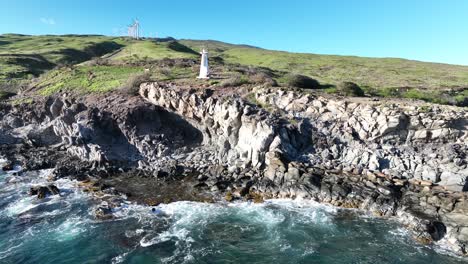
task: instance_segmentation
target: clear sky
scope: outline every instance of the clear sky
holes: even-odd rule
[[[131,0],[127,1],[111,0],[0,0],[0,33],[47,34],[89,34],[120,35],[125,33],[125,26],[130,23],[132,18],[138,17],[141,23],[143,35],[196,39],[213,39],[233,43],[248,44],[270,49],[325,54],[352,55],[375,57],[397,57],[428,61],[468,65],[468,0],[265,0],[199,0],[195,1],[177,0]]]

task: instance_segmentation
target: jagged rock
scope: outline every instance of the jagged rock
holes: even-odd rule
[[[30,187],[29,194],[33,196],[35,195],[36,196],[40,199],[42,199],[49,195],[56,195],[60,193],[59,189],[54,185],[50,185],[46,186]]]
[[[434,241],[438,241],[442,239],[446,235],[447,231],[447,229],[445,225],[441,222],[437,221],[433,221],[427,225],[427,231],[431,236]]]
[[[164,84],[146,83],[141,86],[140,93],[144,99],[113,94],[79,98],[63,97],[45,98],[40,104],[0,108],[3,118],[0,122],[0,142],[11,142],[0,145],[0,149],[9,159],[28,168],[56,168],[56,178],[72,175],[85,178],[89,175],[106,178],[114,173],[110,168],[137,169],[135,176],[142,178],[152,175],[160,178],[158,182],[174,179],[183,181],[193,172],[195,177],[200,175],[199,181],[192,184],[200,191],[212,190],[216,192],[231,190],[235,196],[249,197],[251,191],[266,197],[305,197],[339,206],[364,209],[382,216],[404,212],[433,223],[437,219],[448,228],[445,237],[456,239],[459,244],[468,244],[464,236],[463,197],[456,197],[466,184],[468,143],[466,111],[448,107],[437,107],[437,111],[426,113],[404,105],[352,102],[345,99],[330,99],[279,89],[254,88],[255,98],[259,103],[277,110],[275,115],[245,102],[238,96],[219,96],[218,91],[191,90]],[[101,192],[102,186],[93,180],[86,189]],[[420,232],[426,232],[424,239],[434,240],[427,229],[418,227]],[[440,237],[440,229],[435,226],[434,237]],[[104,208],[102,214],[108,215],[108,208]],[[94,165],[82,167],[80,162]]]
[[[105,203],[103,204],[102,204],[94,210],[94,214],[97,219],[102,220],[108,220],[114,218],[114,216],[112,213],[112,208],[108,205]]]
[[[300,176],[300,170],[297,168],[290,166],[289,165],[288,171],[285,173],[284,178],[286,181],[299,180]]]
[[[10,171],[14,169],[13,165],[10,163],[8,163],[2,167],[2,170],[5,171]]]

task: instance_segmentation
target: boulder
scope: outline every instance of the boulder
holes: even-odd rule
[[[54,185],[50,185],[46,186],[31,187],[28,193],[32,196],[36,196],[40,199],[42,199],[49,195],[56,195],[60,193],[59,189]]]
[[[2,170],[5,171],[10,171],[14,169],[12,164],[10,163],[8,163],[2,167]]]
[[[427,225],[427,231],[431,236],[434,241],[438,241],[442,239],[445,235],[447,233],[447,229],[445,225],[441,222],[437,221],[434,221],[428,224]]]
[[[114,218],[113,214],[112,213],[112,208],[110,208],[110,206],[104,203],[102,204],[94,210],[94,214],[97,219],[102,220],[108,220]]]
[[[287,181],[295,180],[299,180],[300,176],[300,172],[298,168],[292,167],[290,166],[288,169],[287,173],[285,173],[285,175],[284,179]]]

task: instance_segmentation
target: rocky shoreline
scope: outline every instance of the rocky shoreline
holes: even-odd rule
[[[124,194],[138,202],[154,205],[179,200],[211,201],[222,198],[229,201],[243,199],[259,202],[268,198],[302,198],[347,208],[358,208],[383,217],[397,217],[421,243],[439,243],[458,254],[465,255],[468,242],[468,197],[464,191],[466,187],[468,142],[468,113],[462,108],[439,106],[422,107],[410,105],[374,104],[324,98],[292,91],[269,88],[255,88],[247,100],[236,94],[224,95],[209,89],[194,89],[155,83],[141,85],[139,97],[117,93],[95,96],[81,97],[64,94],[56,97],[38,98],[31,104],[1,104],[0,109],[2,119],[0,126],[0,153],[13,165],[20,165],[26,170],[55,168],[50,181],[63,177],[72,177],[82,182],[82,187],[92,192],[115,192]]]

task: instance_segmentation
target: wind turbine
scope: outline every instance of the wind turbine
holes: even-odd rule
[[[135,31],[136,31],[135,34],[136,32],[135,36],[137,40],[140,38],[140,24],[138,19],[137,17],[134,21]]]

